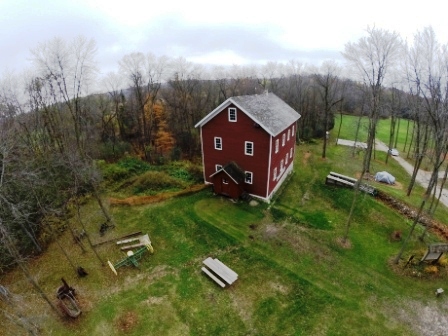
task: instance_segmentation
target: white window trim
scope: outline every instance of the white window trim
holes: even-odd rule
[[[294,138],[294,124],[292,127],[292,135]]]
[[[278,153],[279,149],[279,139],[276,139],[275,144],[275,153]]]
[[[245,171],[245,183],[248,184],[253,184],[253,173],[249,171]],[[248,174],[250,174],[250,182],[248,182],[246,176]]]
[[[218,164],[216,164],[215,167],[215,171],[220,171],[218,170],[222,169],[222,165]]]
[[[254,143],[250,141],[245,141],[245,147],[244,149],[245,155],[253,156],[254,154]],[[247,145],[250,144],[251,144],[251,153],[249,153],[247,149],[248,149]]]
[[[282,138],[282,147],[286,145],[285,144],[286,135],[287,134],[283,133]]]
[[[290,152],[290,156],[292,160],[293,158],[293,147],[291,147]]]
[[[217,150],[222,150],[222,138],[220,137],[214,137],[214,148]],[[217,144],[217,140],[219,139],[220,147],[218,148]]]
[[[285,168],[284,167],[284,161],[282,158],[280,165],[280,172],[282,173]]]
[[[273,171],[273,181],[276,181],[277,177],[277,167],[275,167]]]
[[[237,109],[233,107],[229,107],[228,110],[228,121],[231,122],[237,122]],[[235,111],[234,112],[235,119],[231,119],[231,111]]]
[[[286,153],[285,161],[285,165],[288,165],[289,155],[289,153]]]
[[[292,129],[288,129],[287,137],[287,141],[289,141],[290,140],[291,130]]]

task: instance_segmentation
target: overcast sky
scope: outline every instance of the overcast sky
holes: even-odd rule
[[[317,65],[327,59],[342,60],[340,53],[348,41],[356,41],[363,36],[368,25],[399,32],[403,38],[411,39],[414,33],[425,26],[432,25],[440,42],[448,43],[448,21],[446,13],[447,5],[436,5],[434,0],[422,2],[395,0],[379,0],[371,1],[347,0],[296,1],[288,0],[264,1],[231,0],[221,1],[183,0],[179,1],[163,0],[90,0],[0,0],[0,71],[9,70],[19,72],[29,65],[30,51],[40,42],[44,42],[58,36],[68,41],[79,35],[94,39],[98,48],[97,60],[102,74],[118,70],[118,60],[126,54],[136,51],[174,58],[183,57],[190,61],[205,64],[233,65],[263,64],[268,61],[285,62],[291,60]]]

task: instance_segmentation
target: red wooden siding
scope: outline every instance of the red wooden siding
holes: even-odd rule
[[[296,127],[294,123],[282,132],[275,137],[272,142],[272,151],[270,172],[269,181],[269,196],[280,181],[290,165],[293,164],[293,158],[290,157],[290,153],[291,147],[293,150],[293,155],[294,157],[295,136],[290,136],[289,141],[287,137],[288,129],[292,131],[292,126]],[[279,149],[277,153],[275,153],[275,143],[278,138],[279,142]],[[275,167],[277,170],[277,177],[274,182],[273,176]],[[284,133],[285,135],[285,144],[286,145],[282,146],[282,139]],[[284,162],[284,168],[281,172],[281,160],[285,161]],[[285,162],[287,152],[288,154],[288,163]]]
[[[239,198],[244,190],[243,189],[244,186],[236,183],[224,172],[220,172],[215,175],[211,178],[214,188],[214,192],[218,194],[223,194],[235,199]]]
[[[232,103],[219,113],[202,127],[202,140],[204,163],[204,173],[206,182],[213,183],[209,176],[214,173],[216,164],[224,165],[231,161],[235,162],[245,171],[249,171],[253,173],[253,179],[252,184],[242,183],[245,192],[265,198],[269,181],[268,173],[269,169],[270,135],[260,127],[250,118],[243,112],[237,108],[237,122],[229,122],[228,117],[228,107],[235,107]],[[253,142],[253,156],[245,155],[245,141],[249,141]],[[222,137],[222,150],[216,150],[214,147],[214,137]]]

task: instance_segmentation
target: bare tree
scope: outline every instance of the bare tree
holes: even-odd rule
[[[33,60],[36,70],[36,75],[29,86],[29,90],[34,112],[42,116],[44,121],[42,128],[52,140],[59,155],[59,161],[68,171],[66,176],[71,176],[71,186],[67,189],[76,190],[75,198],[80,196],[80,183],[90,191],[101,209],[107,223],[114,223],[106,205],[101,196],[99,189],[100,176],[91,155],[92,151],[91,127],[94,123],[91,102],[86,97],[89,91],[89,87],[96,75],[95,58],[96,47],[94,41],[80,37],[69,43],[59,39],[40,44],[33,52]],[[67,192],[67,197],[74,196]],[[102,264],[102,259],[98,258]]]
[[[399,252],[394,261],[398,263],[408,240],[420,219],[422,212],[438,181],[439,170],[447,153],[448,137],[448,57],[445,46],[440,46],[431,27],[427,27],[415,35],[413,48],[409,49],[414,61],[408,72],[408,78],[410,87],[416,89],[423,98],[423,106],[428,118],[428,124],[434,137],[431,176],[419,209],[407,238],[404,242]],[[427,225],[419,239],[423,239],[428,228]]]
[[[286,73],[286,67],[283,63],[275,62],[268,62],[259,68],[258,78],[258,82],[263,89],[271,91],[278,94],[281,89],[281,86]]]
[[[368,90],[369,96],[369,123],[366,155],[367,157],[365,169],[367,173],[370,169],[370,164],[376,133],[376,129],[382,102],[382,97],[385,79],[388,72],[397,59],[400,53],[402,44],[399,36],[396,32],[368,27],[366,37],[362,37],[357,43],[346,43],[344,52],[342,53],[344,57],[357,71]]]
[[[287,75],[285,79],[286,83],[284,86],[284,92],[283,97],[286,102],[298,112],[301,114],[296,131],[295,138],[298,144],[300,136],[299,133],[300,128],[300,134],[304,133],[305,126],[308,118],[309,112],[306,107],[306,98],[308,94],[310,86],[310,82],[307,78],[307,72],[305,66],[301,63],[294,61],[289,61],[286,66],[286,71]]]
[[[320,74],[315,75],[315,79],[317,83],[320,96],[323,104],[324,120],[324,137],[322,154],[322,158],[326,158],[327,136],[329,129],[329,125],[330,119],[334,120],[333,110],[336,105],[337,104],[342,101],[339,78],[340,68],[335,62],[327,61],[322,64]]]
[[[389,149],[396,148],[397,145],[400,119],[398,114],[401,109],[401,91],[397,90],[393,85],[388,91],[388,96],[387,94],[388,101],[387,108],[390,112],[390,119],[389,136],[388,147]],[[387,164],[389,159],[389,155],[386,155],[385,162]]]
[[[202,79],[201,79],[205,71],[202,67],[181,58],[174,60],[171,66],[172,74],[168,82],[170,90],[164,94],[165,100],[167,105],[170,124],[173,132],[178,140],[177,145],[188,157],[192,157],[199,147],[199,141],[194,130],[194,124],[214,108],[215,100],[211,91],[206,88]],[[221,82],[219,89],[222,95],[225,88]]]
[[[125,55],[119,63],[121,72],[127,77],[131,86],[136,106],[135,107],[139,126],[138,130],[139,146],[140,150],[144,153],[146,159],[151,161],[151,155],[150,146],[154,140],[154,113],[153,108],[158,98],[158,93],[167,70],[168,60],[165,56],[158,58],[154,55],[150,53],[146,55],[142,53],[132,53]]]
[[[0,223],[0,246],[4,253],[8,254],[10,260],[18,266],[35,289],[57,314],[58,311],[52,302],[34,279],[26,264],[25,259],[19,250],[15,236],[11,230],[17,223],[31,223],[34,215],[28,194],[23,192],[26,186],[17,184],[25,180],[34,180],[36,177],[33,171],[28,170],[26,166],[24,167],[22,162],[22,168],[19,172],[14,166],[12,158],[18,153],[17,145],[14,141],[14,129],[5,130],[0,123]],[[32,240],[37,239],[31,236]]]
[[[346,242],[351,224],[353,212],[355,207],[359,192],[359,186],[364,177],[365,173],[369,172],[371,159],[375,140],[376,128],[382,101],[383,86],[388,70],[395,62],[399,54],[401,47],[401,40],[397,33],[375,28],[367,27],[367,36],[360,39],[355,43],[350,42],[345,45],[345,51],[342,53],[344,57],[358,72],[368,90],[369,96],[369,122],[367,143],[367,147],[363,161],[362,171],[358,180],[355,186],[354,197],[346,224],[346,228],[343,239],[344,244]]]

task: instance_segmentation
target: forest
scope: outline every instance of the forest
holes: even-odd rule
[[[31,53],[32,69],[22,74],[3,74],[0,83],[0,273],[16,265],[26,270],[26,261],[29,256],[40,254],[63,230],[70,230],[75,238],[77,230],[66,225],[66,218],[78,214],[82,196],[89,195],[95,199],[108,224],[114,223],[102,194],[103,180],[99,166],[102,162],[111,163],[131,157],[154,166],[181,160],[200,162],[199,134],[193,125],[229,97],[250,94],[260,94],[267,90],[276,94],[300,114],[296,137],[297,144],[324,136],[326,131],[336,132],[335,114],[348,114],[368,118],[368,135],[363,174],[369,170],[377,124],[380,118],[392,118],[389,147],[393,147],[399,120],[410,119],[414,126],[408,130],[410,153],[415,169],[407,192],[411,192],[416,173],[425,158],[430,160],[433,174],[426,195],[431,195],[448,149],[448,55],[444,46],[438,43],[432,29],[428,27],[417,33],[412,44],[406,45],[396,33],[369,27],[365,36],[355,43],[347,43],[343,55],[348,64],[342,65],[330,60],[315,68],[295,61],[261,65],[206,68],[183,59],[172,59],[139,52],[128,54],[120,61],[116,72],[101,76],[97,72],[95,42],[82,37],[67,41],[56,38],[38,45]],[[324,140],[323,158],[326,144]]]

